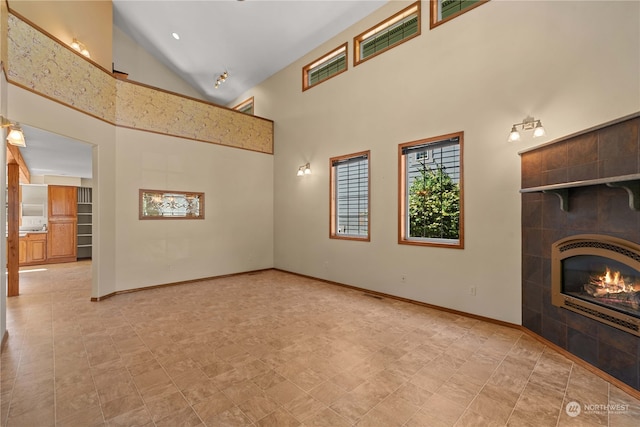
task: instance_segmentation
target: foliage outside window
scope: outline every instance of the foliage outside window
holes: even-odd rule
[[[463,199],[462,152],[463,132],[455,133],[399,145],[399,165],[401,189],[399,212],[399,243],[406,244],[463,248]]]
[[[253,115],[254,115],[254,98],[252,97],[248,99],[233,107],[233,109],[246,114]]]
[[[303,67],[303,91],[308,89],[337,75],[347,70],[347,42],[336,49],[328,53],[322,57]]]
[[[369,166],[370,152],[366,151],[353,154],[330,158],[330,218],[330,237],[333,238],[369,241]]]
[[[417,2],[354,38],[354,64],[357,65],[364,61],[417,36],[421,34],[420,2]]]
[[[468,11],[489,1],[490,0],[430,0],[431,10],[430,28],[433,28],[458,16]]]

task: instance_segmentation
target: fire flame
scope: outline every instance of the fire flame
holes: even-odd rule
[[[632,292],[635,290],[633,284],[625,284],[624,279],[619,271],[613,272],[613,274],[607,266],[605,275],[592,277],[591,284],[600,288],[598,293],[607,293],[611,294],[613,293]]]

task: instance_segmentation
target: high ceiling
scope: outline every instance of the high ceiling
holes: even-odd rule
[[[29,169],[30,175],[49,175],[88,178],[92,178],[92,148],[90,144],[81,142],[40,129],[25,125],[21,125],[24,134],[27,146],[20,149],[23,158]]]
[[[245,92],[385,4],[387,0],[208,0],[199,1],[113,0],[114,24],[160,61],[180,76],[210,101],[223,105],[228,104]],[[216,78],[225,71],[229,72],[229,78],[218,89],[214,89]],[[175,32],[181,37],[176,41],[171,35]]]
[[[385,4],[389,0],[188,0],[113,0],[114,24],[160,61],[179,75],[212,102],[225,106],[245,92]],[[91,177],[91,145],[23,125],[28,147],[20,149],[32,175]],[[228,70],[229,78],[219,89],[214,89],[216,77]],[[173,31],[181,36],[179,41],[172,37]]]

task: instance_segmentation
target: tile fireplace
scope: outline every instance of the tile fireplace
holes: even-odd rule
[[[520,153],[522,174],[522,321],[524,327],[636,390],[640,390],[640,283],[640,113],[636,113]]]

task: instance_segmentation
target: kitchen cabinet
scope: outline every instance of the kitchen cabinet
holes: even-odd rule
[[[47,262],[47,232],[42,233],[29,233],[25,236],[19,238],[19,266],[27,265],[42,264]]]
[[[73,262],[77,260],[77,187],[66,186],[48,185],[48,227],[47,258],[49,263],[64,262]]]

